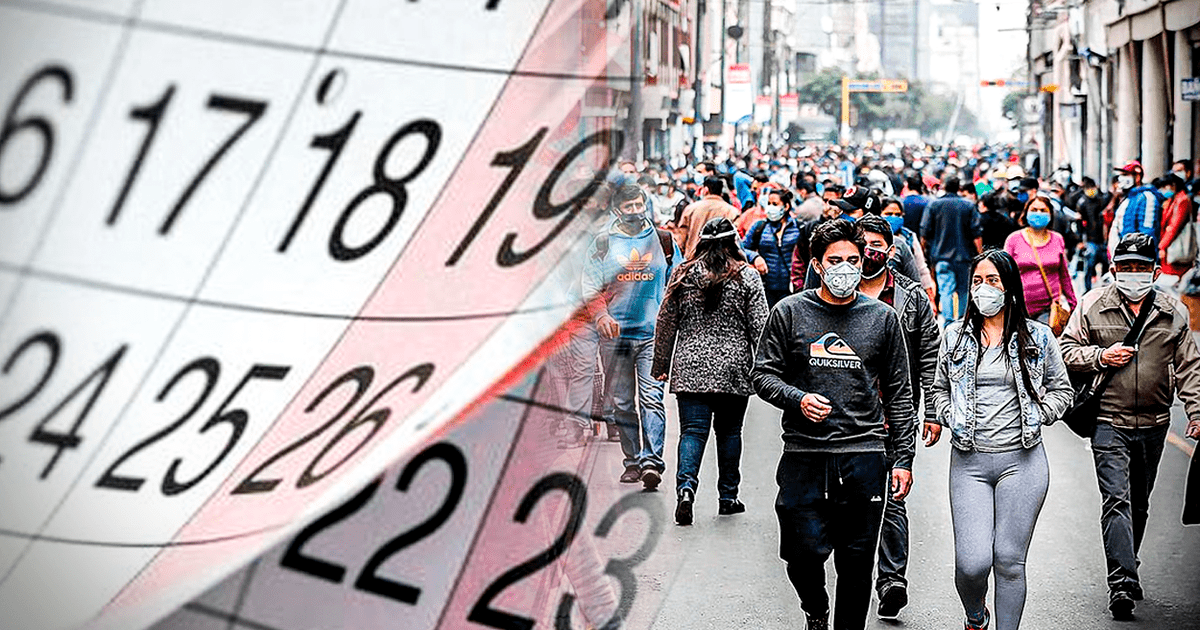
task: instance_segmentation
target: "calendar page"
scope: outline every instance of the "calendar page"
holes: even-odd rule
[[[657,546],[662,526],[662,500],[589,487],[589,459],[544,448],[545,428],[562,409],[545,393],[549,361],[571,332],[563,326],[580,307],[577,261],[591,237],[593,198],[626,145],[614,112],[587,108],[588,92],[629,81],[609,71],[630,36],[619,7],[599,0],[0,0],[0,498],[0,619],[11,628],[145,628],[217,585],[164,622],[226,627],[237,614],[285,630],[313,627],[616,627],[639,614],[632,575]],[[634,549],[610,547],[609,532],[624,531]]]

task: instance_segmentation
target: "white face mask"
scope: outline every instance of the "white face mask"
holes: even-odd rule
[[[841,262],[826,269],[822,275],[822,281],[830,293],[836,298],[846,298],[853,294],[861,281],[861,269],[849,262]]]
[[[1118,291],[1130,301],[1137,302],[1143,299],[1150,291],[1153,287],[1153,272],[1121,272],[1115,274],[1115,285]]]
[[[1126,190],[1131,189],[1134,185],[1134,180],[1133,176],[1129,175],[1119,175],[1118,178],[1118,184],[1121,188]]]
[[[982,284],[971,290],[971,298],[976,307],[984,317],[992,317],[1001,311],[1005,303],[1005,292],[990,285]]]
[[[783,207],[779,205],[767,205],[765,208],[765,213],[768,220],[773,222],[778,221],[783,217],[784,213]]]

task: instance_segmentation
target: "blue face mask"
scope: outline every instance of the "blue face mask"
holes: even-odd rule
[[[898,233],[904,224],[904,216],[882,216],[887,221],[891,228],[894,233]]]
[[[822,183],[816,183],[815,186],[816,195],[819,197],[824,194],[824,187]]]
[[[1026,192],[1021,192],[1017,194],[1017,200],[1022,203],[1025,203],[1028,199],[1030,195]]]
[[[1170,189],[1159,189],[1159,192],[1163,197],[1168,198],[1172,197],[1175,193]]]
[[[1049,213],[1043,212],[1031,212],[1027,214],[1027,221],[1030,227],[1037,229],[1042,229],[1048,226],[1050,222],[1050,217]]]
[[[838,217],[841,219],[846,220],[850,222],[856,222],[857,220],[856,218],[844,212]]]

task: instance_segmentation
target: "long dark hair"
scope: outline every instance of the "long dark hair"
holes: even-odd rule
[[[724,287],[727,282],[740,276],[742,268],[748,264],[746,257],[737,243],[735,235],[721,238],[698,241],[692,257],[680,265],[667,287],[664,300],[670,299],[675,292],[681,288],[693,288],[703,292],[705,311],[712,311],[718,307]],[[693,268],[698,272],[699,278],[688,279],[694,275]]]
[[[968,277],[973,278],[976,270],[983,261],[990,261],[996,268],[1005,293],[1004,314],[1004,325],[1001,346],[1003,355],[1010,368],[1019,372],[1027,391],[1036,399],[1038,395],[1033,386],[1023,361],[1020,366],[1012,366],[1010,357],[1007,350],[1009,342],[1015,337],[1018,357],[1031,358],[1039,351],[1029,331],[1028,316],[1023,288],[1017,264],[1011,255],[1004,250],[990,249],[978,255],[973,259]],[[963,317],[964,324],[969,326],[978,347],[982,348],[982,333],[984,317],[969,297]],[[957,355],[964,336],[961,335],[953,353]],[[977,361],[982,355],[981,351]]]

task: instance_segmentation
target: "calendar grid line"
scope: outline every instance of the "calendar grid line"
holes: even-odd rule
[[[261,560],[256,559],[249,565],[239,589],[238,596],[233,609],[232,613],[235,618],[240,618],[244,606],[251,586]],[[230,619],[226,630],[233,630],[235,626],[235,619]]]
[[[526,405],[520,419],[518,427],[510,444],[503,463],[499,470],[497,481],[493,486],[487,502],[482,512],[482,519],[486,520],[499,494],[505,472],[509,469],[521,438],[526,430],[529,417],[533,410],[533,405]],[[485,529],[482,524],[476,529],[472,536],[462,563],[458,570],[452,583],[456,587],[462,580],[463,575]],[[445,603],[432,630],[440,629],[449,611],[454,591],[452,587],[450,598]],[[535,398],[541,386],[546,368],[539,368],[529,394],[530,398]]]
[[[123,16],[99,10],[75,6],[68,6],[34,0],[0,0],[0,6],[8,7],[35,13],[54,15],[96,23],[120,24],[131,21],[131,16]]]
[[[38,533],[33,534],[5,529],[0,529],[0,536],[25,539],[35,542],[39,541],[52,543],[96,547],[125,548],[154,548],[159,549],[175,547],[184,547],[214,544],[253,537],[288,527],[289,523],[282,523],[235,534],[195,540],[145,543],[88,540],[54,536],[48,536]]]
[[[88,116],[82,137],[66,168],[61,184],[53,197],[52,203],[33,247],[22,266],[24,270],[29,268],[47,239],[54,223],[63,206],[63,201],[87,150],[92,133],[98,126],[98,119],[107,101],[116,76],[123,64],[128,45],[133,33],[133,24],[145,0],[136,0],[128,16],[121,21],[121,33],[112,57],[98,90],[96,100]],[[27,282],[27,273],[21,272],[17,283],[7,302],[0,311],[0,330],[5,325]],[[0,576],[0,586],[3,586],[21,564],[34,545],[32,539]],[[56,503],[55,508],[40,524],[39,533],[49,524],[54,515],[77,484],[83,473],[82,469]]]
[[[186,610],[211,617],[220,620],[229,622],[231,628],[235,625],[242,626],[251,630],[286,630],[244,618],[239,615],[223,611],[205,604],[194,602],[188,602],[182,607]]]
[[[240,303],[189,297],[181,295],[96,280],[64,273],[31,268],[23,275],[33,278],[144,298],[250,313],[327,320],[342,320],[350,322],[395,323],[431,323],[503,318],[579,307],[577,303],[558,303],[520,309],[439,315],[354,315],[267,307]],[[0,272],[20,274],[22,268],[0,261]]]
[[[217,41],[296,53],[317,54],[343,59],[469,73],[558,80],[603,81],[614,83],[631,83],[635,78],[631,75],[588,74],[510,69],[405,58],[325,47],[317,47],[221,32],[205,28],[139,18],[134,22],[135,29],[178,35],[208,41]],[[0,0],[0,2],[24,6],[33,11],[48,11],[69,13],[78,18],[100,21],[117,21],[116,16],[94,11],[44,4],[28,0]]]
[[[127,402],[104,436],[101,444],[103,445],[123,419],[139,393],[145,388],[146,383],[180,329],[216,267],[224,251],[249,207],[254,196],[285,137],[322,59],[321,53],[317,52],[313,57],[305,76],[270,148],[234,219],[197,284],[193,295],[166,336],[150,365]],[[148,568],[152,567],[164,548],[159,548],[154,557],[140,568],[114,595],[109,604],[119,598],[131,584],[135,583]],[[347,0],[340,0],[327,26],[323,43],[327,43],[339,20]],[[211,495],[176,531],[175,536],[208,505]],[[65,501],[69,491],[58,503],[51,515],[51,520]],[[82,471],[100,454],[102,447],[96,449]],[[277,416],[269,426],[273,426],[280,420]],[[95,616],[103,614],[103,607]],[[269,434],[270,427],[263,435]]]

